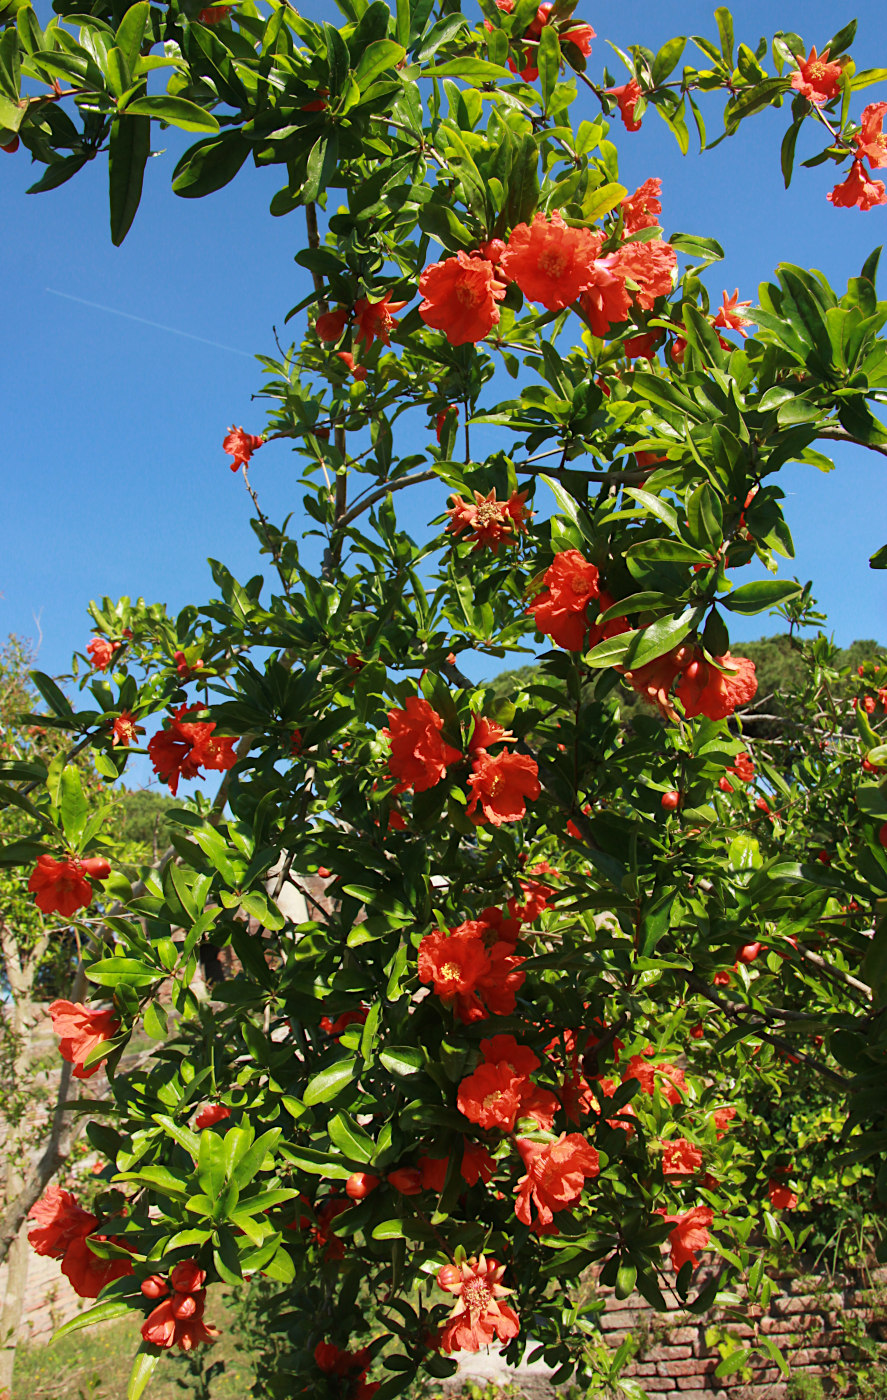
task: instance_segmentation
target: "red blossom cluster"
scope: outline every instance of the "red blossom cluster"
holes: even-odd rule
[[[753,698],[758,688],[754,662],[744,657],[734,657],[728,652],[708,662],[700,648],[682,645],[648,663],[624,672],[625,679],[635,691],[657,706],[664,717],[674,720],[677,716],[670,694],[672,686],[677,680],[676,695],[681,702],[687,718],[703,715],[714,720],[726,718]]]
[[[537,1086],[529,1077],[542,1064],[531,1048],[518,1044],[512,1035],[498,1035],[480,1042],[482,1063],[460,1084],[457,1097],[458,1110],[470,1121],[486,1129],[497,1128],[510,1133],[519,1118],[533,1118],[541,1129],[550,1131],[559,1105],[554,1094]]]
[[[595,1178],[599,1173],[599,1154],[580,1133],[561,1134],[553,1141],[541,1142],[526,1138],[517,1138],[517,1145],[526,1169],[526,1175],[519,1181],[515,1209],[517,1217],[537,1233],[558,1233],[553,1224],[554,1213],[570,1208],[579,1202],[586,1178]]]
[[[650,1046],[643,1054],[633,1056],[628,1062],[622,1074],[622,1083],[635,1078],[640,1084],[642,1091],[651,1096],[658,1091],[670,1105],[675,1106],[682,1102],[682,1091],[686,1090],[686,1081],[683,1071],[677,1066],[669,1062],[652,1063],[648,1056],[653,1053]]]
[[[97,1298],[102,1288],[111,1281],[133,1272],[131,1260],[124,1257],[101,1259],[89,1248],[89,1239],[123,1245],[124,1240],[95,1233],[98,1222],[97,1216],[82,1209],[71,1193],[52,1184],[29,1212],[28,1219],[35,1222],[35,1228],[30,1230],[28,1240],[35,1252],[61,1261],[61,1270],[79,1297]]]
[[[194,1119],[194,1128],[199,1131],[210,1127],[230,1117],[230,1109],[221,1103],[209,1103],[200,1109]]]
[[[89,1008],[85,1004],[59,999],[51,1003],[49,1009],[54,1032],[60,1038],[59,1051],[62,1058],[75,1066],[73,1073],[75,1078],[89,1078],[101,1069],[101,1060],[96,1061],[87,1068],[84,1063],[94,1050],[114,1038],[120,1032],[121,1022],[112,1010],[98,1010]]]
[[[458,493],[450,497],[454,505],[445,512],[450,518],[446,529],[455,536],[469,529],[469,540],[475,540],[473,553],[488,547],[497,553],[500,542],[515,544],[521,532],[525,532],[533,513],[525,507],[527,492],[513,492],[506,501],[498,501],[494,487],[485,497],[478,491],[474,491],[474,502],[466,502]]]
[[[446,1265],[438,1272],[437,1281],[441,1288],[456,1295],[458,1300],[453,1312],[441,1331],[439,1342],[441,1350],[448,1354],[457,1351],[476,1352],[495,1341],[506,1342],[519,1334],[519,1320],[513,1309],[499,1300],[511,1293],[499,1283],[505,1267],[482,1255],[468,1259],[460,1265]]]
[[[733,774],[743,783],[749,783],[754,780],[755,770],[753,762],[748,752],[744,750],[738,754],[734,763],[727,768],[727,773]],[[734,788],[726,776],[722,776],[719,780],[718,787],[725,792],[733,792]]]
[[[80,908],[88,908],[93,896],[93,888],[86,876],[98,881],[105,880],[111,873],[109,861],[99,857],[80,858],[73,855],[58,860],[48,854],[43,854],[38,859],[29,879],[28,890],[35,895],[35,904],[44,913],[57,913],[69,918]]]
[[[522,36],[521,42],[528,54],[523,68],[519,70],[513,59],[509,57],[507,66],[527,82],[533,82],[538,78],[539,72],[535,57],[543,29],[549,25],[555,28],[561,43],[569,42],[575,46],[584,57],[591,55],[591,41],[595,36],[595,32],[589,24],[569,18],[559,20],[551,15],[555,4],[546,2],[539,5],[535,16]],[[501,12],[511,14],[514,9],[515,0],[495,0],[496,6]],[[488,20],[484,20],[486,31],[491,31],[494,25]]]
[[[182,705],[172,716],[170,724],[152,737],[147,747],[155,773],[169,786],[171,792],[175,797],[180,778],[190,779],[203,776],[198,769],[226,771],[237,761],[233,738],[215,736],[215,722],[189,721],[184,717],[196,711],[199,707]]]
[[[512,920],[502,921],[502,911],[498,908],[485,911],[478,920],[472,920],[445,931],[437,930],[422,939],[418,952],[418,968],[420,981],[433,984],[433,990],[446,1006],[451,1006],[464,1025],[491,1015],[509,1015],[514,1011],[516,993],[524,983],[525,975],[519,968],[524,959],[514,954],[514,940],[497,936],[504,926],[517,922]],[[500,916],[498,924],[485,918],[487,914]]]
[[[671,1253],[671,1262],[676,1272],[680,1271],[684,1264],[689,1262],[693,1269],[699,1266],[699,1260],[695,1251],[704,1249],[709,1241],[708,1229],[713,1221],[713,1212],[709,1207],[697,1206],[681,1214],[670,1214],[661,1208],[655,1212],[663,1217],[668,1223],[672,1223],[675,1227],[668,1235]]]
[[[589,617],[589,605],[595,603],[598,617],[614,605],[614,600],[601,586],[598,567],[585,559],[579,550],[572,549],[557,554],[543,577],[544,588],[526,610],[533,615],[537,629],[567,650],[575,651],[594,646],[603,639],[629,630],[625,619],[619,618],[601,626]]]
[[[171,1270],[168,1281],[159,1275],[152,1275],[142,1281],[140,1287],[142,1294],[151,1300],[162,1299],[148,1316],[141,1329],[142,1338],[150,1344],[167,1350],[177,1345],[182,1352],[188,1352],[198,1345],[215,1341],[219,1335],[218,1329],[203,1322],[206,1294],[204,1272],[193,1259],[180,1262]]]
[[[361,1348],[354,1353],[341,1349],[328,1341],[320,1341],[314,1349],[314,1358],[319,1370],[324,1374],[346,1383],[341,1390],[337,1388],[337,1395],[341,1395],[342,1400],[369,1400],[379,1387],[379,1383],[368,1382],[366,1378],[370,1362],[369,1348]]]
[[[477,823],[487,821],[497,826],[523,818],[527,799],[537,799],[541,790],[538,778],[538,765],[530,756],[504,751],[492,756],[487,750],[490,745],[509,742],[514,736],[483,716],[475,716],[468,748],[473,766],[468,778],[469,792],[467,815]],[[411,696],[406,699],[404,709],[389,711],[389,728],[381,731],[390,741],[389,772],[397,781],[396,794],[411,788],[418,793],[433,787],[445,777],[447,768],[462,760],[463,754],[443,739],[443,719],[423,697]]]
[[[860,131],[855,137],[856,153],[849,174],[843,183],[838,184],[826,197],[836,207],[858,207],[864,211],[887,203],[887,190],[884,182],[870,179],[864,164],[865,159],[873,169],[887,167],[887,133],[883,131],[884,120],[887,113],[887,101],[868,105],[862,112]]]
[[[677,263],[674,247],[660,239],[624,242],[615,250],[603,255],[606,233],[568,226],[556,210],[550,217],[539,211],[530,223],[516,224],[506,243],[496,238],[471,254],[460,251],[456,256],[426,267],[420,278],[420,316],[427,325],[443,331],[452,346],[482,340],[500,321],[499,305],[509,282],[514,282],[529,301],[541,303],[548,311],[559,311],[578,302],[594,334],[603,338],[631,317],[633,310],[651,311],[657,299],[672,292]],[[660,181],[647,180],[625,203],[626,233],[653,226],[660,208]]]

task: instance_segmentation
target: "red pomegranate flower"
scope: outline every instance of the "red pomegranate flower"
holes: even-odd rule
[[[860,131],[855,139],[859,156],[866,158],[873,169],[887,166],[887,135],[883,130],[884,117],[887,112],[887,101],[867,105],[862,113]]]
[[[486,1129],[499,1128],[507,1132],[511,1131],[521,1109],[524,1090],[528,1082],[525,1077],[516,1075],[507,1063],[501,1062],[495,1064],[483,1063],[460,1084],[457,1097],[457,1105],[460,1112],[471,1121]]]
[[[742,751],[737,755],[733,765],[728,766],[727,771],[736,775],[742,782],[747,783],[752,781],[755,776],[755,769],[751,757],[747,751]]]
[[[750,301],[738,302],[739,293],[737,288],[729,299],[726,290],[722,293],[722,304],[714,318],[712,323],[715,328],[731,329],[737,331],[743,338],[747,338],[748,333],[745,327],[753,323],[753,319],[743,315],[743,309],[751,305]]]
[[[792,1209],[798,1204],[798,1197],[784,1180],[780,1180],[778,1176],[770,1179],[768,1183],[768,1195],[772,1206],[777,1209]],[[784,1168],[779,1170],[781,1176],[787,1175],[790,1169]]]
[[[628,235],[645,228],[657,226],[661,212],[661,187],[662,183],[660,178],[649,178],[631,195],[626,197],[621,204],[624,232]]]
[[[476,994],[478,983],[491,970],[490,958],[480,938],[452,930],[445,932],[438,930],[423,937],[418,950],[418,969],[420,981],[433,984],[434,991],[446,1005],[455,1003],[460,1019],[465,1023],[483,1017],[485,1013]]]
[[[263,445],[265,437],[246,433],[242,427],[236,427],[232,425],[223,441],[223,451],[234,458],[231,467],[231,471],[237,471],[239,467],[246,466],[249,462],[253,453]]]
[[[354,307],[355,323],[354,340],[364,340],[369,347],[377,338],[386,346],[390,346],[390,332],[396,325],[392,314],[407,305],[406,301],[391,303],[391,294],[389,290],[381,300],[373,303],[366,298],[359,298]]]
[[[391,750],[388,761],[389,773],[398,780],[395,791],[399,793],[411,788],[418,793],[434,786],[445,777],[447,767],[460,761],[462,756],[461,752],[445,742],[442,736],[443,720],[426,699],[416,696],[406,698],[405,709],[389,711],[388,718],[390,727],[381,731],[390,741]]]
[[[180,778],[189,779],[202,776],[198,770],[202,767],[212,770],[226,771],[236,762],[235,739],[214,736],[215,722],[185,721],[185,716],[194,712],[194,708],[182,705],[172,716],[170,725],[153,736],[147,747],[155,772],[168,786],[175,797]]]
[[[857,157],[853,162],[850,173],[845,181],[834,188],[826,197],[836,207],[852,207],[856,206],[865,211],[877,206],[887,204],[887,192],[883,181],[874,181],[867,179],[867,173],[861,159]]]
[[[467,1139],[463,1139],[463,1153],[460,1170],[462,1176],[468,1186],[475,1186],[479,1180],[488,1183],[495,1171],[496,1165],[495,1160],[484,1146],[473,1142]]]
[[[640,308],[651,311],[657,298],[669,295],[672,290],[677,263],[677,256],[673,247],[659,238],[645,242],[630,242],[623,244],[608,262],[616,275],[635,285],[629,288]]]
[[[682,1102],[682,1090],[686,1089],[686,1083],[683,1071],[677,1066],[668,1062],[653,1063],[643,1055],[635,1055],[629,1061],[622,1075],[623,1082],[633,1078],[639,1081],[642,1091],[652,1096],[656,1088],[669,1104],[676,1105]]]
[[[657,706],[664,717],[672,720],[676,719],[676,713],[669,694],[674,681],[691,659],[692,653],[688,647],[681,646],[646,664],[624,672],[624,678],[635,691]]]
[[[98,1242],[108,1241],[115,1244],[124,1243],[119,1238],[102,1235],[77,1235],[67,1249],[61,1263],[61,1272],[68,1280],[79,1297],[96,1299],[104,1287],[115,1279],[129,1275],[134,1271],[130,1258],[120,1257],[101,1259],[90,1249],[88,1241],[91,1237]]]
[[[110,641],[104,638],[98,637],[92,639],[85,649],[89,656],[94,670],[102,672],[106,671],[111,664],[115,652],[120,649],[121,643],[116,641]]]
[[[51,1003],[49,1009],[54,1032],[60,1039],[59,1052],[64,1060],[74,1065],[74,1077],[82,1079],[90,1077],[101,1069],[101,1060],[84,1069],[84,1062],[94,1049],[115,1037],[121,1029],[121,1023],[112,1010],[93,1010],[82,1004],[59,999]]]
[[[471,531],[469,538],[475,540],[474,553],[488,546],[496,553],[500,542],[515,543],[520,532],[525,531],[533,513],[524,507],[528,492],[513,492],[507,501],[498,501],[494,487],[485,497],[475,489],[473,503],[464,501],[460,495],[454,494],[450,498],[455,504],[445,512],[450,518],[446,530],[456,535],[467,529]]]
[[[131,711],[125,710],[113,721],[112,732],[112,746],[122,745],[126,747],[137,741],[138,736],[144,733],[144,728],[137,725]]]
[[[505,287],[495,280],[493,265],[486,259],[459,251],[455,257],[428,266],[420,276],[419,289],[424,299],[418,308],[420,317],[430,327],[443,331],[451,345],[474,343],[484,338],[501,319],[497,303],[505,296]]]
[[[44,913],[58,913],[65,917],[70,917],[80,908],[88,907],[92,900],[93,890],[86,875],[102,881],[110,874],[110,864],[101,858],[89,858],[82,860],[72,856],[58,861],[48,854],[42,854],[38,859],[29,879],[28,890],[35,895],[35,904]]]
[[[141,1291],[151,1299],[161,1297],[162,1301],[149,1315],[141,1329],[142,1338],[150,1344],[167,1350],[177,1345],[182,1352],[189,1352],[197,1345],[214,1341],[220,1336],[216,1328],[203,1322],[206,1292],[203,1286],[206,1275],[194,1260],[186,1260],[176,1265],[170,1273],[169,1286],[161,1276],[154,1275],[142,1282]]]
[[[61,1260],[75,1239],[89,1234],[98,1224],[97,1218],[82,1208],[71,1193],[54,1185],[50,1185],[28,1214],[28,1219],[35,1222],[35,1227],[28,1232],[29,1243],[36,1253]]]
[[[526,610],[533,614],[537,629],[567,650],[578,651],[583,647],[589,624],[587,612],[588,603],[599,596],[599,572],[596,566],[585,558],[579,550],[573,549],[558,553],[543,576],[544,588]]]
[[[635,116],[636,105],[641,95],[641,89],[636,79],[632,79],[628,83],[607,90],[608,95],[612,96],[616,99],[624,126],[629,133],[638,132],[641,128],[641,119]]]
[[[519,820],[526,814],[526,799],[536,799],[541,791],[538,775],[538,765],[530,756],[505,751],[495,756],[483,752],[475,759],[468,781],[471,792],[466,814],[477,823],[486,820],[496,826]],[[483,816],[477,815],[478,804]]]
[[[677,1273],[687,1261],[695,1269],[700,1264],[695,1252],[706,1247],[709,1240],[708,1227],[713,1223],[713,1212],[709,1207],[698,1206],[680,1215],[671,1215],[662,1210],[655,1212],[676,1225],[668,1237],[671,1249],[671,1261]]]
[[[692,1175],[701,1167],[703,1160],[703,1153],[685,1138],[676,1138],[663,1142],[662,1163],[662,1169],[665,1174],[672,1175]]]
[[[505,1269],[494,1260],[482,1256],[469,1258],[461,1266],[445,1265],[437,1274],[439,1287],[458,1296],[458,1301],[450,1318],[442,1329],[440,1340],[441,1350],[448,1354],[457,1351],[476,1352],[495,1341],[506,1342],[519,1334],[519,1320],[512,1307],[499,1301],[511,1292],[499,1283]]]
[[[807,59],[799,62],[799,70],[792,75],[791,84],[792,88],[817,106],[822,105],[839,95],[841,88],[842,65],[837,62],[828,63],[829,53],[828,47],[819,57],[814,45]]]
[[[556,211],[549,220],[543,213],[536,213],[532,225],[521,223],[513,229],[501,261],[502,270],[508,278],[515,281],[528,300],[541,303],[550,311],[559,311],[575,302],[588,282],[599,243],[589,230],[569,227]]]
[[[580,1197],[586,1177],[597,1177],[599,1170],[598,1153],[580,1133],[562,1134],[554,1142],[542,1143],[523,1138],[516,1139],[527,1173],[519,1182],[515,1209],[517,1217],[524,1223],[534,1228],[551,1226],[554,1213],[572,1207]]]
[[[708,664],[697,650],[689,665],[685,667],[675,692],[683,705],[686,717],[690,718],[702,714],[715,721],[732,715],[736,709],[749,703],[757,691],[757,682],[754,662],[744,657],[734,657],[728,652],[722,656],[714,658],[715,664]]]

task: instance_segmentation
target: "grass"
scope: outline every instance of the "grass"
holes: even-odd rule
[[[17,1348],[11,1400],[120,1400],[125,1395],[132,1361],[140,1340],[136,1323],[124,1319],[74,1333],[53,1344],[26,1341]],[[222,1361],[225,1369],[211,1383],[212,1400],[242,1400],[252,1382],[251,1368],[243,1352],[236,1350],[230,1327],[231,1318],[219,1308],[215,1320],[223,1336],[211,1347],[200,1348],[198,1360],[206,1367]],[[176,1383],[188,1376],[188,1359],[176,1350],[161,1359],[151,1381],[145,1400],[186,1400],[195,1393],[191,1386]]]

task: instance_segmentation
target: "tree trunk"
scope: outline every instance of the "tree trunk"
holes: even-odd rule
[[[7,1278],[4,1302],[0,1314],[0,1400],[5,1400],[11,1393],[14,1366],[19,1330],[24,1310],[29,1258],[29,1248],[26,1224],[23,1223],[17,1236],[10,1247],[7,1258]]]

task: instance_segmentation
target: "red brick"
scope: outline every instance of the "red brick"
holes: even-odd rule
[[[656,1394],[669,1392],[674,1393],[677,1388],[677,1384],[674,1380],[664,1377],[650,1377],[643,1380],[643,1389],[651,1394],[656,1393]]]
[[[685,1360],[678,1360],[668,1364],[668,1374],[677,1377],[683,1377],[708,1375],[712,1373],[718,1363],[713,1359],[699,1357]]]
[[[690,1358],[694,1355],[693,1348],[687,1345],[672,1345],[670,1337],[661,1343],[644,1351],[644,1361],[667,1362]]]
[[[702,1376],[678,1377],[677,1385],[680,1392],[696,1392],[697,1394],[707,1388],[707,1380]]]

